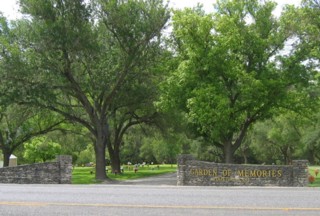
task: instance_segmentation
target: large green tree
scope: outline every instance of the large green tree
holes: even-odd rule
[[[106,147],[111,148],[110,144],[112,114],[123,94],[132,83],[140,84],[140,78],[153,71],[149,67],[157,58],[160,45],[160,33],[168,19],[168,10],[161,0],[143,1],[123,1],[111,0],[107,1],[61,0],[40,1],[34,0],[21,0],[20,4],[23,13],[27,14],[28,18],[21,23],[21,41],[27,64],[24,71],[18,71],[12,78],[15,82],[23,84],[21,90],[13,87],[13,91],[25,96],[19,98],[22,103],[33,105],[52,110],[62,115],[69,120],[80,124],[87,128],[94,142],[94,146],[96,162],[96,179],[106,179],[105,162],[105,153]],[[134,95],[129,99],[136,102],[140,99]]]
[[[286,20],[277,19],[273,14],[276,4],[270,1],[246,0],[222,0],[216,2],[214,14],[206,14],[199,8],[175,12],[173,19],[173,48],[177,59],[180,63],[178,67],[171,75],[163,86],[162,107],[167,108],[180,108],[186,112],[190,122],[196,126],[198,132],[214,145],[220,148],[223,152],[225,163],[232,163],[234,159],[234,153],[241,145],[250,126],[258,120],[269,118],[281,107],[297,110],[301,108],[303,94],[298,88],[308,84],[309,76],[305,66],[300,64],[305,58],[302,50],[292,50],[288,55],[282,52],[286,44],[292,37],[292,31],[284,24]]]
[[[14,80],[10,79],[17,71],[21,72],[25,70],[21,53],[21,44],[18,39],[19,32],[17,30],[15,23],[9,23],[0,13],[0,93],[0,148],[2,151],[4,162],[4,166],[8,166],[10,155],[14,153],[22,144],[37,136],[45,134],[52,131],[60,129],[60,125],[64,120],[53,113],[42,110],[38,108],[21,105],[15,103],[15,99],[19,96],[18,91],[12,91],[13,88],[21,88],[18,83],[14,82]]]
[[[162,75],[158,73],[159,69],[157,64],[162,61],[156,60],[153,65],[150,64],[148,68],[141,68],[141,76],[139,76],[129,77],[128,82],[125,86],[122,92],[118,95],[110,109],[109,122],[110,122],[109,127],[110,131],[107,142],[111,144],[107,146],[113,171],[119,172],[121,162],[120,153],[123,142],[124,135],[135,125],[155,125],[162,116],[156,110],[153,103],[157,98],[158,94],[157,81]]]

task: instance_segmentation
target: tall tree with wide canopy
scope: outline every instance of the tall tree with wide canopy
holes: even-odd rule
[[[17,71],[21,72],[24,70],[21,52],[21,45],[17,39],[18,33],[15,28],[14,23],[9,24],[5,18],[0,15],[0,93],[1,91],[0,100],[0,148],[2,152],[4,161],[4,166],[8,166],[10,156],[21,146],[26,142],[35,137],[41,135],[43,135],[56,130],[60,130],[60,126],[64,121],[64,119],[51,112],[38,109],[38,108],[15,104],[15,98],[20,97],[15,93],[19,93],[16,91],[12,91],[12,87],[20,88],[21,87],[14,82],[9,78]]]
[[[39,1],[35,0],[21,0],[20,3],[23,13],[27,14],[27,27],[22,28],[25,34],[21,39],[24,45],[25,58],[28,63],[26,72],[16,74],[15,81],[24,83],[23,88],[14,90],[29,96],[21,98],[23,103],[38,106],[55,111],[73,122],[77,122],[87,128],[90,132],[94,141],[94,145],[96,161],[96,179],[107,180],[105,168],[105,150],[109,144],[111,115],[118,102],[128,86],[135,82],[140,83],[135,79],[153,71],[149,67],[159,55],[160,39],[160,33],[168,19],[168,13],[167,6],[160,0],[145,1],[141,0],[137,1],[132,0],[124,1],[110,0],[106,1],[62,0]],[[129,100],[137,102],[137,98],[133,97]]]
[[[199,133],[213,144],[222,149],[223,153],[223,158],[226,163],[232,163],[234,153],[240,146],[248,130],[254,122],[271,117],[278,107],[298,109],[304,93],[297,90],[297,84],[308,84],[309,75],[304,65],[300,64],[305,58],[300,52],[294,50],[285,56],[281,53],[286,43],[291,37],[291,31],[278,19],[272,14],[276,4],[268,1],[248,0],[220,0],[215,6],[214,14],[206,14],[199,8],[175,12],[173,19],[173,47],[178,61],[180,61],[179,67],[175,70],[163,85],[162,107],[167,108],[178,107],[186,112],[190,122],[196,126]]]

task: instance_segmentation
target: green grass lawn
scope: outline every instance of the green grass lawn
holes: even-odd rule
[[[148,177],[161,174],[176,172],[177,166],[178,165],[159,165],[159,168],[157,168],[157,165],[151,165],[149,166],[139,167],[139,170],[135,173],[133,170],[133,166],[129,167],[127,166],[123,166],[124,170],[123,174],[118,174],[116,175],[112,173],[108,172],[107,175],[110,179],[122,181],[127,180],[141,178]],[[94,168],[92,167],[76,167],[73,169],[72,178],[72,184],[95,184],[100,183],[95,180]],[[111,170],[110,166],[107,170]]]
[[[309,186],[312,187],[320,187],[320,172],[319,173],[318,175],[315,174],[315,170],[318,169],[320,171],[320,167],[318,166],[310,166],[309,169],[309,174],[315,177],[315,181],[313,183],[309,183]]]

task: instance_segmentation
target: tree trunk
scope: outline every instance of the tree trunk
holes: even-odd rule
[[[4,151],[3,152],[3,161],[4,159],[3,163],[3,167],[8,167],[9,166],[9,162],[11,154],[11,153]]]
[[[110,157],[110,161],[113,174],[114,173],[120,173],[121,171],[120,153],[120,147],[121,143],[118,138],[114,140],[114,145],[110,142],[108,146],[108,152]]]
[[[308,149],[307,152],[307,158],[310,164],[313,165],[315,164],[315,157],[314,150]]]
[[[286,166],[288,163],[288,151],[287,147],[283,147],[285,148],[281,148],[281,152],[283,156],[283,162]]]
[[[96,140],[95,147],[96,169],[95,167],[96,174],[95,172],[96,181],[97,180],[105,180],[107,179],[106,170],[105,150],[106,142],[105,135],[100,134],[102,135],[100,136],[98,136]]]
[[[244,160],[244,164],[248,164],[248,159],[245,151],[246,150],[242,151],[243,158]]]
[[[288,154],[287,160],[287,164],[285,165],[291,165],[292,163],[292,152],[293,152],[292,148],[289,147],[288,149],[288,153],[287,156]]]
[[[233,143],[233,133],[229,133],[228,135],[229,139],[227,138],[223,144],[224,159],[225,163],[230,164],[234,163],[234,155],[236,151],[241,145],[244,139],[246,134],[249,127],[254,121],[252,118],[247,118],[243,125],[240,132],[238,136]]]
[[[226,141],[224,144],[224,150],[223,148],[224,155],[224,159],[225,163],[230,164],[232,164],[234,161],[234,152],[233,148],[232,141]]]
[[[113,173],[120,173],[121,171],[120,155],[120,152],[116,150],[112,152],[114,153],[109,155],[111,156],[110,157],[112,170]]]

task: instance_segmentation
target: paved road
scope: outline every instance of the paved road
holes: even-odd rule
[[[176,186],[177,184],[177,173],[175,172],[176,173],[171,173],[167,174],[159,175],[152,177],[138,179],[125,181],[126,182],[122,182],[119,184],[132,185],[151,185],[166,186],[164,185],[171,186]]]
[[[140,215],[168,216],[172,215],[176,216],[183,215],[235,215],[239,216],[250,215],[307,215],[309,216],[320,215],[320,192],[318,188],[256,188],[234,187],[188,187],[166,186],[142,185],[33,185],[0,184],[0,215],[11,216],[37,216],[74,215],[79,216],[94,215],[131,216]]]

